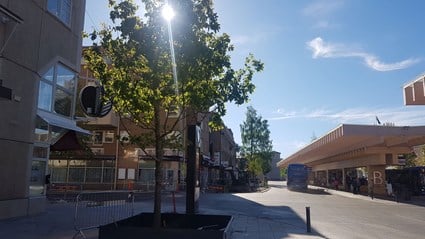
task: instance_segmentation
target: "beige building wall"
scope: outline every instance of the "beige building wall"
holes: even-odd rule
[[[72,1],[71,21],[69,26],[59,21],[57,17],[47,11],[47,0],[0,0],[0,6],[22,19],[21,24],[13,21],[1,22],[5,40],[0,41],[2,51],[0,55],[0,78],[3,86],[11,89],[13,95],[12,100],[0,100],[0,107],[2,111],[0,115],[0,160],[1,164],[0,171],[0,219],[37,213],[44,209],[45,195],[33,197],[29,195],[29,184],[34,143],[34,130],[37,107],[39,79],[54,63],[61,62],[75,72],[79,71],[81,51],[81,34],[83,27],[84,18],[85,0],[79,1]]]

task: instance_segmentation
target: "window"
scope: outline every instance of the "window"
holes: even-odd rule
[[[46,161],[34,160],[32,162],[31,169],[31,173],[29,190],[31,196],[43,195],[44,191],[45,177]]]
[[[33,151],[33,157],[36,158],[47,158],[48,156],[48,149],[46,147],[42,147],[34,146]]]
[[[57,17],[65,24],[70,27],[71,19],[72,0],[48,0],[47,5],[47,7],[48,11]]]
[[[68,68],[63,65],[59,63],[49,69],[47,73],[43,75],[42,79],[40,80],[38,100],[38,108],[51,112],[54,112],[66,116],[70,117],[72,115],[73,103],[75,100],[76,74]]]
[[[48,124],[38,116],[36,118],[35,137],[35,141],[38,142],[47,142],[49,139],[49,131]]]
[[[51,175],[51,183],[85,183],[89,184],[98,183],[106,183],[111,184],[114,182],[115,174],[115,160],[66,160],[51,159],[49,162],[49,172]]]
[[[139,178],[138,178],[140,182],[150,184],[154,184],[155,180],[155,168],[140,168],[139,171]]]
[[[85,168],[71,168],[70,166],[69,171],[68,182],[84,182],[85,178],[84,179],[85,173]]]
[[[167,117],[170,118],[177,118],[179,115],[179,108],[175,105],[171,105],[167,111],[166,109]]]
[[[113,168],[104,168],[103,175],[103,183],[112,183],[115,177],[115,169]]]
[[[102,180],[102,169],[101,167],[99,168],[87,168],[86,173],[86,182],[93,183],[100,183]]]
[[[102,148],[91,148],[92,153],[95,155],[103,155],[104,153],[104,149]]]
[[[22,23],[23,20],[13,12],[11,10],[0,4],[0,55],[1,55],[6,46],[6,45],[15,31],[18,24]]]
[[[48,146],[40,144],[36,144],[33,148],[32,156],[31,169],[31,173],[29,185],[29,192],[30,196],[39,196],[44,194],[47,160],[49,154],[49,150]]]
[[[114,133],[110,131],[106,131],[105,134],[104,139],[104,143],[113,143],[114,139]]]
[[[101,131],[95,131],[93,134],[93,145],[102,145],[103,143],[103,132]]]

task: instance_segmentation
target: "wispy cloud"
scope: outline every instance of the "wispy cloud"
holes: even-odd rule
[[[302,14],[314,20],[313,28],[325,29],[334,28],[339,26],[339,23],[331,22],[332,14],[341,9],[344,5],[344,1],[326,0],[318,0],[320,1],[315,1],[308,5],[302,9]]]
[[[317,18],[326,16],[334,12],[339,9],[344,5],[344,1],[326,0],[318,0],[320,1],[315,1],[312,3],[306,6],[302,11],[304,15]]]
[[[391,63],[385,63],[380,61],[378,57],[374,56],[374,55],[357,49],[353,49],[343,44],[325,42],[322,38],[317,37],[307,43],[308,48],[313,52],[312,58],[333,58],[354,57],[361,58],[368,67],[373,69],[377,71],[388,71],[404,69],[409,67],[419,62],[421,60],[416,58],[411,58],[397,62]]]
[[[275,112],[275,117],[268,118],[269,121],[287,120],[296,118],[305,119],[314,119],[332,122],[335,124],[375,124],[377,115],[382,123],[393,123],[397,126],[404,126],[425,125],[425,111],[420,108],[414,108],[404,107],[402,108],[382,108],[378,109],[370,108],[358,108],[348,109],[341,111],[337,111],[322,109],[313,110],[307,111],[308,110],[298,111],[287,111],[280,109]]]
[[[313,28],[324,29],[336,28],[340,26],[339,25],[334,23],[332,23],[326,20],[319,20],[318,22],[317,20],[313,26]]]
[[[250,33],[244,34],[240,34],[231,36],[232,44],[240,45],[253,44],[263,44],[267,41],[273,38],[277,35],[283,30],[281,26],[275,25],[268,25],[266,26],[262,25],[257,27],[249,29]],[[256,32],[253,35],[252,32]]]

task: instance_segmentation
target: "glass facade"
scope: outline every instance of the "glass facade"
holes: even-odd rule
[[[82,160],[51,159],[49,162],[49,172],[51,175],[51,183],[66,183],[89,184],[93,183],[95,184],[108,183],[112,184],[115,174],[115,160],[103,160],[99,159],[91,160]]]
[[[76,73],[70,70],[70,69],[59,63],[57,63],[44,74],[40,81],[38,99],[38,108],[47,111],[59,114],[64,116],[71,117],[73,113],[73,105],[75,101]]]
[[[48,11],[57,17],[64,23],[69,26],[71,22],[71,14],[72,4],[72,0],[48,0],[47,3],[47,7]]]
[[[38,116],[36,118],[35,137],[35,141],[38,142],[47,142],[49,139],[49,131],[48,124]]]
[[[44,195],[45,174],[46,166],[46,161],[42,160],[33,160],[32,162],[31,169],[30,184],[29,188],[30,192],[29,192],[31,196]]]

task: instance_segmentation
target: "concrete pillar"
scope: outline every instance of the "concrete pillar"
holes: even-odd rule
[[[368,167],[367,165],[368,177],[368,189],[369,193],[372,189],[374,194],[375,195],[386,195],[385,175],[385,171],[386,165],[369,165]]]
[[[329,187],[330,186],[329,183],[329,170],[326,170],[326,186]]]

